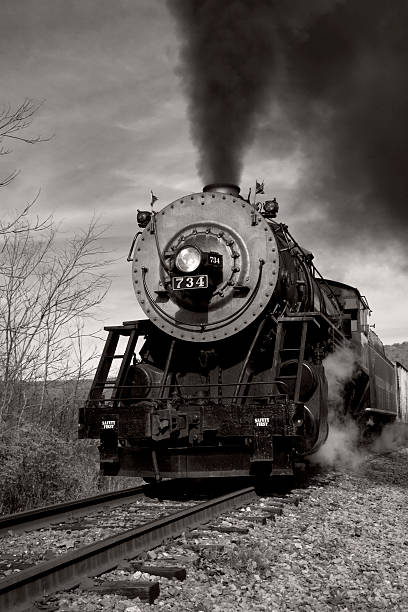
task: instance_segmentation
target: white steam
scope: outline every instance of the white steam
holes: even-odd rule
[[[371,445],[371,450],[377,453],[391,451],[407,444],[408,440],[406,427],[400,422],[392,422],[394,423],[389,423],[384,426],[379,437],[374,440]]]
[[[343,409],[343,397],[344,387],[347,382],[351,381],[356,367],[356,357],[353,351],[349,346],[337,348],[335,352],[331,353],[324,359],[323,364],[328,384],[328,395],[329,407],[331,403],[336,406],[338,411]]]
[[[358,447],[360,434],[358,426],[344,410],[344,395],[345,385],[351,381],[357,366],[356,355],[350,347],[342,347],[327,356],[323,362],[328,383],[328,410],[329,434],[326,442],[320,450],[311,458],[312,462],[331,467],[339,466],[358,467],[364,458]]]
[[[328,383],[328,412],[329,432],[327,440],[321,449],[310,458],[311,462],[326,466],[339,468],[343,467],[357,469],[366,458],[370,452],[385,452],[397,449],[408,442],[408,436],[407,429],[399,422],[386,424],[381,430],[381,434],[374,438],[370,445],[361,446],[362,431],[355,420],[345,412],[344,401],[345,385],[353,380],[353,375],[357,373],[359,364],[355,354],[350,347],[343,347],[328,355],[323,362]]]

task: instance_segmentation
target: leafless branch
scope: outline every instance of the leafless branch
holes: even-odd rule
[[[0,187],[6,186],[9,184],[19,175],[20,171],[14,170],[8,175],[0,180]]]
[[[9,155],[12,150],[2,145],[4,140],[24,142],[26,144],[35,144],[49,141],[53,136],[44,136],[40,135],[36,136],[26,135],[24,132],[31,124],[36,113],[45,101],[35,102],[31,98],[26,98],[17,108],[13,108],[9,105],[0,110],[0,156]],[[18,175],[19,171],[14,171],[0,181],[0,186],[6,186]]]
[[[20,133],[17,137],[16,133],[19,133],[31,125],[34,116],[45,101],[35,102],[27,97],[21,105],[14,109],[9,106],[0,111],[0,138],[13,138],[31,144],[45,140],[49,140],[49,136],[44,138],[40,136],[35,137],[25,136]]]
[[[15,216],[12,220],[4,222],[5,221],[0,220],[0,236],[4,236],[7,234],[26,233],[27,230],[34,231],[39,231],[47,229],[52,225],[52,217],[51,215],[44,219],[40,220],[38,216],[33,218],[29,216],[40,195],[41,191],[39,189],[36,195],[21,211],[16,212]]]

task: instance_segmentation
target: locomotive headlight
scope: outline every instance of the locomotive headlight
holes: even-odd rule
[[[196,248],[192,246],[187,246],[180,249],[176,256],[175,263],[176,266],[181,272],[190,273],[196,270],[200,266],[202,258],[200,251]]]
[[[279,210],[279,205],[275,198],[272,200],[268,200],[264,202],[263,211],[264,216],[267,218],[272,218],[276,217]]]

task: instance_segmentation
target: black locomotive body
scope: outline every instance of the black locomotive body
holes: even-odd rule
[[[158,213],[139,212],[140,229],[133,243],[132,275],[136,296],[148,320],[129,321],[120,326],[107,327],[108,336],[86,405],[80,412],[80,437],[101,438],[100,454],[103,473],[129,475],[159,480],[164,477],[259,476],[291,472],[294,465],[318,450],[328,437],[327,381],[322,361],[332,351],[351,343],[361,357],[360,372],[346,400],[346,408],[362,421],[375,417],[381,421],[395,419],[396,411],[394,368],[375,344],[367,324],[368,304],[355,288],[321,278],[314,266],[311,255],[295,241],[284,224],[276,222],[276,201],[266,202],[259,206],[239,197],[239,189],[232,185],[212,185],[169,204]],[[113,362],[120,357],[120,369],[114,379],[108,377]],[[119,344],[125,340],[125,349],[117,354]]]

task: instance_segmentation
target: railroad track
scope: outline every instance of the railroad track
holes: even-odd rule
[[[0,518],[0,536],[11,530],[16,533],[24,531],[39,529],[43,527],[62,522],[73,517],[79,517],[87,514],[91,510],[97,510],[103,507],[112,507],[123,504],[130,504],[138,500],[146,494],[147,486],[142,484],[142,486],[125,489],[113,492],[105,493],[82,499],[48,506],[40,508],[2,516]]]
[[[225,493],[248,486],[248,479],[240,481],[236,478],[234,483],[224,480],[222,485],[218,484],[218,488],[212,483],[211,487],[202,482],[198,484],[194,481],[164,481],[158,484],[147,484],[111,492],[107,492],[81,499],[42,507],[16,513],[0,516],[0,538],[11,531],[16,534],[61,524],[67,521],[71,522],[73,518],[85,517],[91,512],[97,512],[102,509],[106,509],[129,505],[137,503],[145,497],[164,500],[192,499],[207,499],[215,496],[219,493]]]
[[[155,520],[92,544],[83,547],[73,552],[64,554],[51,560],[40,563],[0,581],[0,610],[23,611],[35,600],[59,590],[77,587],[85,579],[114,569],[124,559],[131,559],[171,538],[175,537],[188,530],[208,522],[221,514],[256,501],[258,497],[254,487],[248,487],[207,501],[199,503],[160,519]],[[142,492],[134,491],[136,497],[144,493],[144,486]],[[107,503],[99,498],[99,503]]]
[[[190,482],[186,491],[183,485],[170,481],[154,485],[146,485],[63,504],[51,506],[0,518],[0,534],[6,538],[10,536],[9,555],[4,551],[0,572],[7,577],[0,581],[0,610],[24,610],[29,603],[55,591],[69,589],[83,583],[85,577],[96,576],[115,568],[124,560],[133,559],[143,553],[184,532],[198,527],[223,513],[228,512],[233,521],[242,518],[265,524],[267,519],[262,513],[266,511],[269,518],[283,512],[273,504],[280,503],[294,486],[285,485],[272,493],[273,501],[258,514],[255,505],[255,514],[245,517],[230,511],[259,499],[260,491],[247,485],[238,492],[238,485],[234,480],[234,489],[227,495],[225,482],[218,491],[225,491],[221,497],[193,505]],[[209,490],[201,484],[198,492],[199,496],[216,496],[215,485],[213,481]],[[76,551],[62,554],[61,542],[67,538],[73,541],[64,550],[77,546]],[[33,537],[39,547],[36,552],[29,549]],[[294,503],[293,494],[285,500]],[[37,530],[32,536],[25,533]],[[44,549],[48,554],[37,553]],[[90,540],[99,542],[89,544]]]

